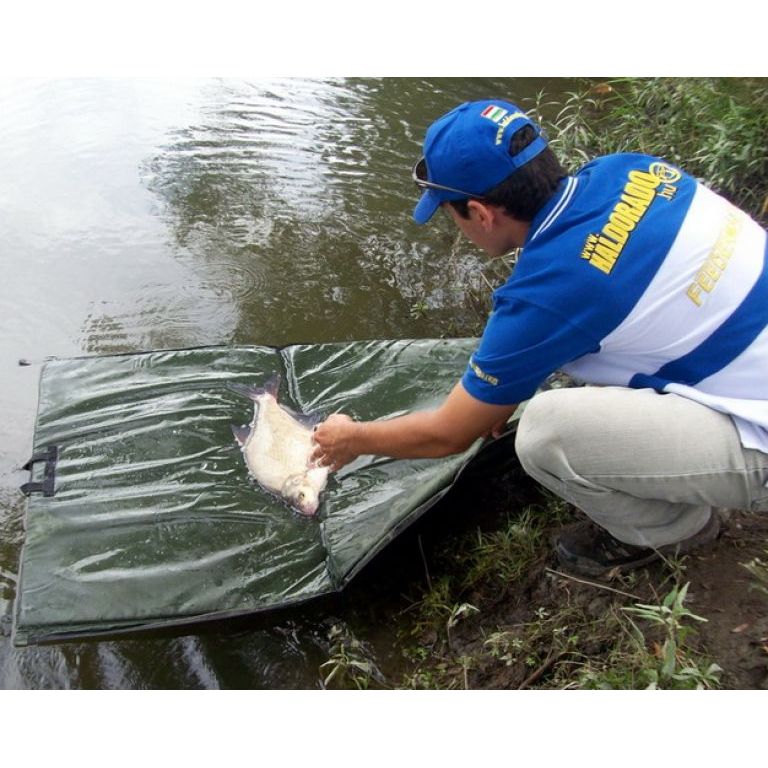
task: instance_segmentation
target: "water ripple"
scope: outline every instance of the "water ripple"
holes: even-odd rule
[[[459,252],[455,279],[447,280],[446,255],[455,255],[453,241],[438,225],[418,229],[410,218],[417,195],[409,173],[430,120],[461,101],[493,95],[533,95],[542,85],[536,81],[472,79],[290,79],[203,81],[80,80],[0,82],[0,231],[4,272],[0,287],[0,310],[4,318],[2,360],[109,353],[236,343],[286,344],[291,342],[432,335],[455,329],[463,316],[474,261]],[[0,638],[0,687],[313,687],[326,650],[312,627],[295,623],[286,634],[278,630],[76,645],[19,651]],[[8,369],[0,379],[0,403],[5,414],[0,480],[10,489],[32,440],[36,399],[35,369]],[[23,531],[23,504],[16,489],[0,490],[0,612],[11,609]],[[415,301],[428,308],[426,319],[411,316]]]

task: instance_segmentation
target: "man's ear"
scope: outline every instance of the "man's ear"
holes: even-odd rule
[[[490,230],[497,218],[497,212],[494,206],[491,206],[478,200],[469,200],[467,206],[470,219],[476,220],[486,232]]]

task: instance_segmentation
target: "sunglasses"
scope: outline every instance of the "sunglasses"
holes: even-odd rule
[[[412,171],[412,178],[414,182],[419,190],[433,189],[455,193],[459,194],[466,198],[483,199],[483,196],[432,182],[427,179],[427,168],[425,158],[421,157],[414,165]]]

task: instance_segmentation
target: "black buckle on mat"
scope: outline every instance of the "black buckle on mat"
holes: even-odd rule
[[[30,459],[22,468],[31,472],[34,464],[41,462],[45,462],[43,481],[34,482],[30,481],[22,485],[20,489],[28,497],[31,493],[40,492],[46,497],[50,497],[54,495],[55,491],[54,487],[55,483],[55,471],[58,458],[58,447],[54,445],[50,445],[45,451],[33,455]]]

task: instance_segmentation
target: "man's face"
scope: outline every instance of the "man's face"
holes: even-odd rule
[[[492,258],[496,258],[504,255],[517,246],[517,242],[512,242],[510,232],[503,226],[497,216],[489,216],[471,201],[469,205],[470,218],[464,218],[448,203],[444,203],[442,207],[446,210],[465,237]]]

